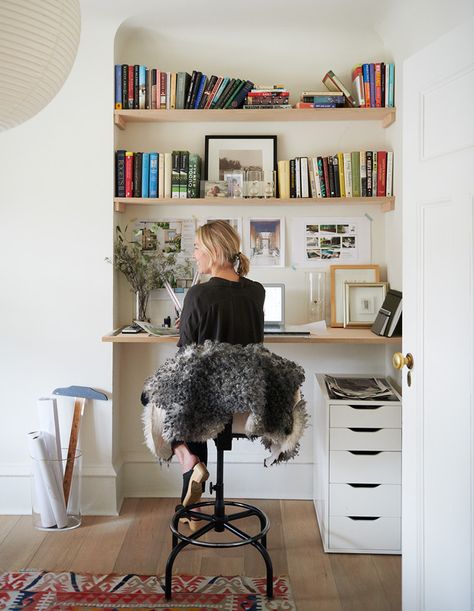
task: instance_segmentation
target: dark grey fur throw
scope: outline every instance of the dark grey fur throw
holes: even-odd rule
[[[300,440],[307,422],[306,404],[301,395],[300,388],[304,380],[304,371],[302,367],[291,361],[272,353],[261,344],[251,344],[246,347],[217,342],[207,341],[202,345],[191,345],[168,360],[150,377],[145,381],[142,397],[144,408],[143,421],[146,444],[159,460],[170,460],[172,456],[171,441],[203,441],[216,437],[235,413],[248,413],[245,428],[246,435],[260,437],[265,448],[271,450],[271,457],[265,461],[270,464],[291,459],[298,454]]]

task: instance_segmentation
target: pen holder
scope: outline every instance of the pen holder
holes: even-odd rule
[[[63,481],[67,460],[67,449],[63,448],[61,460],[55,460],[45,459],[38,453],[31,457],[32,472],[31,479],[32,515],[34,527],[39,530],[59,532],[74,529],[81,525],[81,482],[82,454],[81,450],[76,450],[67,507],[64,498]]]

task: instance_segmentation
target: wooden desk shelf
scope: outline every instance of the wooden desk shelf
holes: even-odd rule
[[[328,328],[328,335],[312,336],[265,336],[264,343],[295,344],[313,344],[317,343],[330,344],[368,344],[373,345],[400,344],[402,337],[381,337],[372,333],[370,329],[336,328]],[[115,334],[111,333],[102,337],[103,342],[130,344],[158,344],[162,343],[171,344],[177,344],[178,337],[163,336],[165,337],[151,336],[144,334]]]

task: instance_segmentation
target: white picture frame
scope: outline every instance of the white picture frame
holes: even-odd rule
[[[250,218],[246,220],[245,226],[244,237],[245,251],[250,261],[251,266],[262,268],[273,268],[285,266],[285,218]]]
[[[205,135],[205,157],[204,176],[205,180],[218,181],[224,180],[224,175],[235,170],[244,172],[248,170],[259,170],[263,172],[276,170],[277,156],[277,136],[268,135]]]
[[[343,327],[344,323],[344,284],[346,281],[351,282],[361,282],[378,283],[380,280],[380,267],[377,265],[330,265],[330,293],[331,315],[331,327]]]
[[[371,327],[376,317],[378,312],[384,301],[388,288],[388,282],[378,282],[374,283],[366,282],[351,282],[345,281],[344,286],[344,316],[343,327]]]

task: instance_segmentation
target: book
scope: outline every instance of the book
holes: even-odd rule
[[[175,327],[159,327],[148,322],[144,321],[134,320],[134,324],[138,325],[142,329],[151,335],[156,336],[179,336],[179,330]]]
[[[170,74],[170,109],[175,109],[176,107],[176,89],[177,73],[174,72]]]
[[[172,196],[171,190],[172,170],[172,154],[168,152],[164,154],[164,192],[163,194],[164,198],[171,198]]]
[[[159,92],[159,108],[162,109],[166,109],[166,103],[167,81],[167,73],[163,71],[160,71]]]
[[[135,153],[126,150],[125,155],[125,197],[130,199],[133,195],[133,166],[134,162],[133,158]]]
[[[289,178],[290,168],[290,164],[289,160],[279,160],[278,163],[278,186],[279,198],[286,199],[290,198],[290,182]]]
[[[296,164],[295,159],[290,159],[289,162],[289,179],[290,177],[289,184],[290,198],[295,198],[296,196]]]
[[[201,86],[202,80],[203,75],[202,72],[198,71],[196,77],[195,84],[192,91],[189,106],[190,109],[194,109],[194,106]]]
[[[238,108],[242,106],[245,101],[247,95],[249,91],[254,85],[251,81],[247,80],[236,94],[232,101],[230,105],[231,108]]]
[[[150,153],[143,153],[142,158],[142,180],[141,193],[141,197],[145,198],[149,198],[149,171]]]
[[[377,174],[377,185],[376,192],[377,196],[385,196],[386,192],[386,173],[387,155],[387,151],[377,151],[377,165],[378,169]]]
[[[367,183],[366,160],[366,155],[365,151],[359,151],[360,165],[360,193],[361,197],[367,197]]]
[[[189,158],[188,180],[187,189],[187,194],[189,198],[198,198],[200,193],[201,164],[201,159],[198,154],[190,153]]]
[[[354,97],[359,107],[365,107],[365,95],[363,79],[362,70],[362,65],[358,64],[353,68],[352,73],[352,84],[354,93]]]
[[[221,91],[219,96],[215,103],[214,108],[218,109],[219,108],[223,108],[223,104],[236,81],[236,79],[234,78],[230,78],[222,91]]]
[[[149,169],[149,198],[156,198],[158,195],[158,153],[154,152],[150,152]]]
[[[187,198],[188,171],[189,169],[189,151],[180,151],[180,160],[179,183],[179,195],[180,199]]]
[[[372,169],[373,155],[372,151],[366,151],[366,196],[371,198],[372,194]]]
[[[219,85],[217,90],[213,96],[212,99],[210,106],[211,109],[216,108],[216,104],[217,104],[224,90],[227,86],[230,80],[229,77],[224,77]]]
[[[142,154],[143,153],[139,152],[134,153],[133,178],[133,197],[141,197],[142,177]]]
[[[352,162],[351,153],[347,152],[343,153],[344,165],[344,171],[345,189],[346,197],[352,197]]]
[[[278,110],[290,109],[293,107],[290,105],[267,105],[263,106],[255,105],[248,105],[246,104],[241,108],[246,109],[255,110],[264,109],[269,110],[267,109]]]
[[[158,197],[163,199],[164,195],[164,154],[162,153],[158,153]]]
[[[375,64],[370,62],[369,67],[369,74],[370,96],[370,107],[375,107],[376,102],[375,91]]]
[[[115,110],[122,110],[122,67],[120,64],[116,64],[114,68],[115,68],[114,75],[114,80],[115,102]]]
[[[145,74],[145,106],[146,110],[151,108],[151,74],[150,70],[146,67]]]
[[[346,99],[347,104],[352,107],[356,106],[356,103],[349,90],[335,74],[331,69],[325,75],[322,80],[328,90],[333,91],[342,91]]]
[[[381,68],[381,106],[384,107],[386,106],[385,101],[385,89],[386,91],[385,82],[385,65],[383,62],[380,64]]]
[[[215,75],[211,75],[207,81],[200,101],[199,106],[200,109],[204,109],[207,102],[207,100],[212,91],[214,87],[218,77]]]
[[[319,175],[321,191],[321,197],[326,199],[327,195],[326,183],[324,175],[324,167],[323,160],[321,156],[318,156],[317,159],[318,175]]]
[[[363,81],[364,89],[365,107],[370,107],[370,73],[369,64],[365,63],[362,66]]]
[[[170,109],[171,99],[171,72],[166,72],[166,109]]]
[[[332,104],[340,107],[344,106],[345,102],[345,96],[319,95],[315,96],[308,95],[300,97],[302,102],[310,102],[314,105],[319,104],[323,104],[328,105]]]
[[[138,99],[139,103],[138,108],[141,109],[145,109],[146,95],[146,69],[144,65],[139,65],[139,84]]]
[[[360,182],[360,151],[352,151],[351,154],[351,160],[352,182],[352,197],[361,197]]]
[[[129,106],[130,109],[139,109],[139,79],[140,65],[134,65],[133,68],[133,106]]]
[[[235,97],[245,84],[245,81],[241,79],[237,79],[235,84],[234,86],[229,93],[226,99],[223,103],[223,108],[229,108],[232,106],[230,106],[232,102]]]
[[[295,197],[297,198],[301,198],[301,162],[299,157],[298,157],[296,158],[295,159]]]
[[[388,67],[391,65],[386,63],[384,66],[385,84],[385,107],[389,107],[388,95],[389,97],[389,72],[390,68]]]
[[[382,88],[381,67],[381,63],[375,63],[374,65],[375,79],[374,77],[375,83],[375,107],[382,107]]]
[[[340,190],[340,196],[342,197],[346,197],[345,185],[344,168],[344,160],[343,153],[337,153],[338,163],[339,180]]]
[[[309,179],[308,166],[308,157],[301,157],[300,160],[301,185],[301,197],[306,198],[310,197],[309,188],[309,184],[308,177]]]
[[[156,110],[157,106],[157,71],[156,69],[152,69],[151,84],[152,82],[151,89],[152,87],[151,96],[151,108]]]
[[[322,157],[323,172],[324,176],[324,181],[326,189],[326,197],[332,197],[331,193],[331,189],[329,173],[328,158],[326,157]]]
[[[315,157],[311,159],[312,166],[313,168],[316,191],[317,192],[313,193],[313,197],[323,198],[322,197],[322,189],[320,171],[317,157]]]
[[[210,108],[214,98],[221,85],[223,79],[224,78],[219,76],[216,81],[212,89],[209,94],[204,106],[205,110]]]
[[[116,153],[116,197],[125,197],[125,156],[126,150],[117,150]]]
[[[195,109],[198,109],[207,81],[208,80],[206,75],[205,74],[201,74],[201,76],[199,86],[196,91],[196,95],[194,99],[193,106],[191,106]]]
[[[132,65],[128,65],[128,86],[127,101],[127,105],[128,109],[135,109],[135,91],[134,82],[135,84],[134,69],[135,67]]]
[[[186,72],[178,72],[176,82],[176,109],[184,109],[185,107],[186,98],[190,83],[192,77]]]
[[[186,96],[186,98],[184,108],[187,109],[191,108],[191,102],[194,91],[196,86],[196,82],[199,77],[200,79],[200,73],[197,71],[193,70],[192,73],[188,90]]]
[[[333,157],[334,156],[330,155],[326,158],[327,160],[328,171],[329,185],[329,189],[330,197],[334,197],[336,196],[336,192],[334,174]]]
[[[393,196],[393,152],[388,150],[387,154],[387,158],[386,181],[386,196]]]
[[[378,167],[378,163],[377,152],[373,150],[372,157],[372,197],[375,197],[377,194],[377,181]]]
[[[337,155],[333,155],[332,157],[332,161],[334,178],[334,187],[335,197],[341,197],[341,192],[339,180],[339,172],[338,159]]]
[[[128,109],[128,65],[122,63],[121,67],[122,69],[121,74],[122,96],[121,94],[122,100],[122,109]]]
[[[172,198],[177,200],[180,196],[180,151],[174,150],[172,153],[172,169],[171,186]]]
[[[393,63],[389,63],[389,83],[388,102],[388,106],[390,107],[394,107],[394,81],[395,75],[394,71],[395,67]]]
[[[371,329],[375,334],[388,337],[392,337],[394,335],[401,335],[402,329],[402,293],[399,291],[394,289],[390,289],[387,294],[381,307],[376,317]]]

